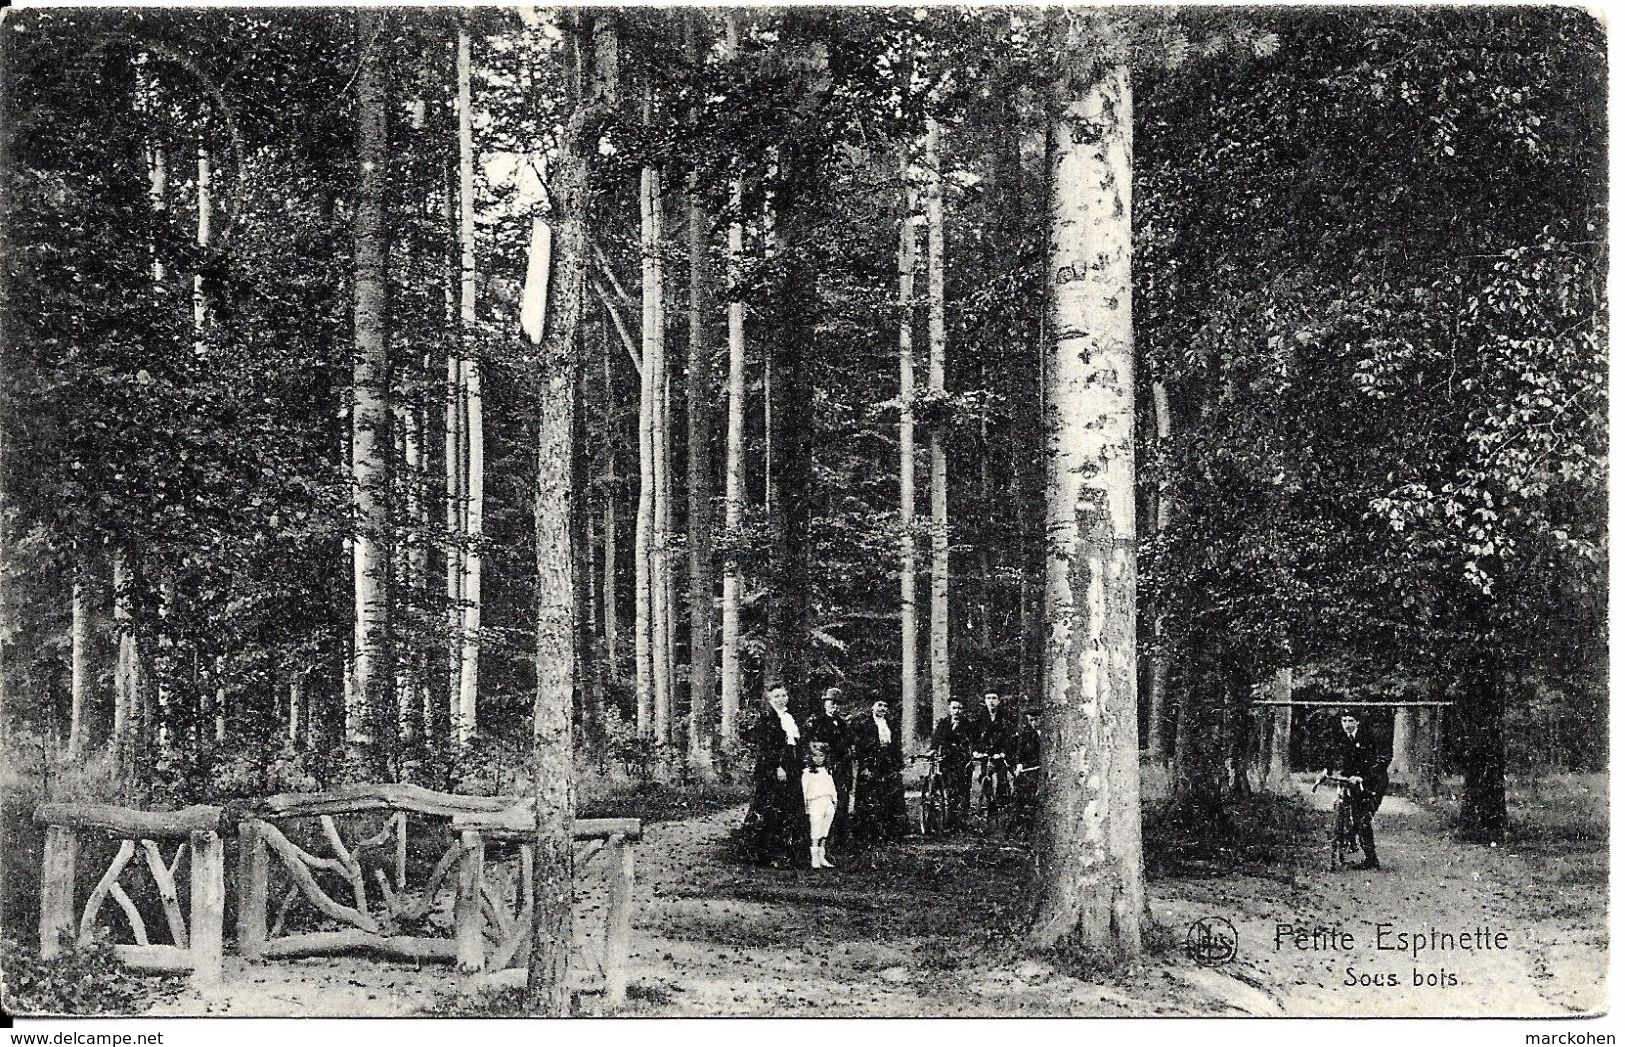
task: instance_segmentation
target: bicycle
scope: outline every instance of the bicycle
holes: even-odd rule
[[[911,758],[914,762],[924,761],[931,765],[921,789],[919,816],[919,826],[922,836],[940,835],[946,832],[949,804],[946,782],[941,769],[941,757],[935,754],[921,754]]]
[[[972,759],[980,765],[979,806],[984,825],[984,832],[991,832],[995,827],[1000,811],[1010,794],[1008,762],[1004,755],[975,754]]]
[[[1330,783],[1335,785],[1338,792],[1333,804],[1331,871],[1339,871],[1343,868],[1345,856],[1358,848],[1356,814],[1357,796],[1363,783],[1342,775],[1324,774],[1316,782],[1312,791],[1318,790],[1320,785]]]

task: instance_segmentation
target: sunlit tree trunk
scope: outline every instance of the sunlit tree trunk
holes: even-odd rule
[[[114,620],[117,642],[114,682],[114,713],[111,739],[117,778],[128,784],[134,772],[133,754],[136,743],[135,728],[138,721],[137,708],[140,680],[139,654],[134,633],[133,611],[134,579],[130,564],[130,555],[125,549],[116,549],[113,560]]]
[[[1141,854],[1136,684],[1135,607],[1134,363],[1131,300],[1131,210],[1132,112],[1128,70],[1107,65],[1051,119],[1054,159],[1049,256],[1051,335],[1046,361],[1049,539],[1046,610],[1049,628],[1041,758],[1047,779],[1034,943],[1107,959],[1139,954],[1145,901]]]
[[[582,493],[571,490],[574,427],[572,398],[578,381],[577,336],[586,284],[588,210],[591,200],[591,161],[596,154],[602,123],[613,107],[618,52],[612,13],[581,10],[563,16],[580,84],[551,183],[558,233],[552,253],[552,299],[540,338],[537,483],[534,507],[538,588],[535,704],[532,754],[536,817],[534,911],[525,1009],[533,1015],[562,1016],[570,1010],[569,970],[573,941],[573,875],[574,775],[571,682],[574,676],[575,633],[571,543],[572,500]]]
[[[949,616],[948,474],[945,430],[940,421],[929,430],[931,494],[930,644],[933,720],[947,715],[951,693],[949,650],[950,627]],[[926,194],[929,362],[928,386],[934,400],[940,401],[945,395],[946,368],[945,257],[945,225],[939,127],[934,119],[927,120],[925,163],[928,180]]]
[[[460,326],[462,343],[460,378],[465,415],[467,503],[464,538],[468,544],[463,560],[464,573],[458,713],[465,732],[472,734],[478,727],[478,679],[480,652],[482,558],[479,546],[483,529],[483,487],[484,467],[483,404],[479,366],[469,353],[477,316],[471,74],[471,40],[466,26],[458,27],[459,237],[461,260]]]
[[[355,688],[345,715],[346,741],[375,761],[376,701],[382,683],[389,680],[388,623],[388,520],[387,455],[390,446],[388,392],[388,235],[385,222],[388,90],[381,44],[383,13],[366,8],[358,9],[358,42],[362,52],[357,77],[357,146],[359,169],[354,216],[354,338],[351,476],[354,487],[357,532],[354,547],[355,647]]]
[[[915,533],[915,437],[914,284],[917,261],[917,231],[915,221],[915,193],[909,182],[907,155],[902,156],[902,176],[904,180],[904,208],[899,230],[898,265],[899,307],[899,399],[900,403],[899,442],[900,608],[901,630],[901,728],[905,746],[919,738],[918,703],[917,543]]]
[[[725,484],[725,528],[733,541],[743,523],[744,496],[743,474],[746,380],[745,306],[741,296],[740,269],[743,264],[743,181],[737,178],[731,182],[732,214],[728,237],[728,373]],[[740,659],[740,576],[736,558],[731,554],[725,558],[722,594],[722,628],[720,733],[726,744],[738,739],[741,686]]]
[[[635,586],[634,650],[637,729],[640,737],[651,737],[654,727],[655,664],[653,640],[654,586],[652,563],[655,517],[654,379],[656,371],[652,350],[653,324],[651,317],[652,296],[647,292],[653,277],[647,245],[651,225],[649,183],[650,172],[645,170],[640,183],[640,227],[644,253],[641,267],[643,284],[640,388],[638,421],[639,477],[634,556]]]

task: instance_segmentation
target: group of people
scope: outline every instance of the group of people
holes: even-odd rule
[[[819,709],[800,720],[791,713],[788,689],[776,685],[767,690],[766,707],[751,728],[754,796],[743,827],[747,848],[758,863],[782,867],[834,868],[829,853],[901,838],[906,832],[903,738],[886,700],[873,701],[867,710],[850,718],[842,713],[843,691],[832,686],[823,693]],[[1018,770],[1037,769],[1038,738],[1030,718],[1021,724],[996,693],[988,692],[980,716],[967,716],[963,703],[955,699],[933,733],[929,755],[938,762],[949,789],[954,825],[963,825],[968,813],[972,766],[983,759],[1007,781],[1019,780]]]

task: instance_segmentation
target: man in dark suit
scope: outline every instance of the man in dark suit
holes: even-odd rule
[[[810,741],[826,743],[829,752],[827,766],[837,788],[837,801],[834,819],[828,838],[829,846],[838,848],[844,843],[847,833],[852,780],[852,733],[841,713],[840,705],[844,694],[838,687],[829,687],[823,694],[821,711],[812,715],[808,720],[807,729]]]
[[[854,758],[857,768],[854,798],[854,833],[863,843],[875,843],[900,837],[904,833],[903,760],[900,731],[889,719],[889,704],[881,699],[873,703],[868,713],[850,723]]]
[[[999,694],[991,691],[984,695],[982,715],[978,727],[975,750],[978,755],[995,758],[985,765],[987,773],[998,773],[995,783],[1000,803],[1008,800],[1010,788],[1010,774],[1016,746],[1017,725],[1014,711],[1004,707]]]
[[[1338,773],[1358,783],[1353,797],[1356,834],[1365,859],[1356,868],[1365,869],[1380,869],[1375,847],[1372,819],[1382,800],[1388,784],[1387,768],[1392,756],[1382,747],[1372,731],[1363,722],[1359,710],[1351,708],[1342,712],[1339,729],[1334,733],[1333,754]]]
[[[971,774],[970,761],[980,735],[976,725],[964,713],[963,702],[954,699],[949,702],[947,715],[936,723],[931,740],[931,752],[938,757],[948,796],[948,827],[952,829],[962,828],[968,820],[970,797]]]

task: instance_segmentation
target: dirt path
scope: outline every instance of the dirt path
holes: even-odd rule
[[[1380,872],[1331,874],[1315,849],[1268,868],[1155,878],[1148,889],[1154,926],[1149,956],[1124,971],[1066,971],[1023,954],[1011,931],[1019,922],[1030,857],[1025,848],[972,838],[942,842],[913,840],[843,861],[836,871],[766,870],[735,863],[727,840],[738,810],[648,826],[639,854],[629,1013],[674,1015],[1250,1014],[1563,1015],[1601,1010],[1606,976],[1606,853],[1597,845],[1548,838],[1535,852],[1450,843],[1428,813],[1396,799],[1379,816]],[[255,964],[229,959],[224,987],[206,996],[190,993],[161,1007],[163,1013],[373,1015],[413,1013],[455,992],[461,981],[450,969],[346,958]],[[1421,955],[1374,948],[1379,923],[1394,932],[1505,931],[1507,948]],[[1181,947],[1190,923],[1208,915],[1229,919],[1239,936],[1236,959],[1218,968],[1197,967]],[[1300,949],[1277,941],[1278,924],[1341,929],[1354,936],[1351,949]],[[603,888],[586,883],[584,929],[594,934]],[[1414,980],[1443,970],[1455,984],[1417,987]]]

